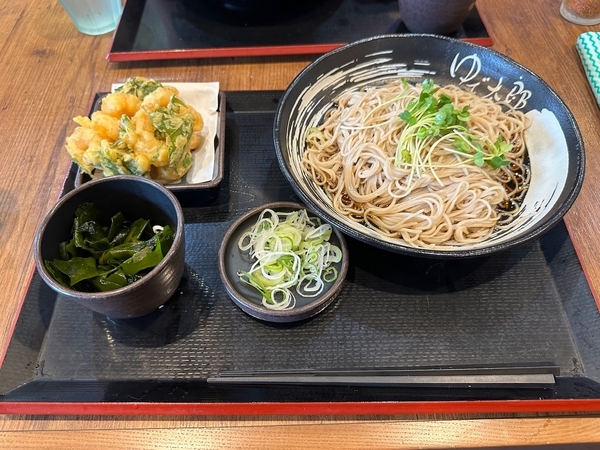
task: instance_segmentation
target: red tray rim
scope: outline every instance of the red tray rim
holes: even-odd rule
[[[148,415],[162,416],[183,415],[208,416],[261,416],[284,415],[310,416],[321,415],[359,415],[363,416],[380,415],[425,414],[529,413],[571,413],[580,412],[595,413],[600,412],[600,399],[585,399],[583,400],[522,400],[462,401],[400,402],[292,402],[281,403],[271,402],[235,403],[144,403],[140,402],[122,403],[80,402],[0,402],[0,414],[59,415]]]
[[[306,55],[315,54],[323,54],[345,45],[345,43],[328,43],[326,44],[318,44],[287,46],[247,47],[214,48],[200,49],[182,49],[160,50],[129,52],[114,52],[109,50],[106,56],[107,61],[112,62],[120,62],[154,60],[191,59],[200,58],[239,57],[274,56]],[[461,40],[479,45],[488,47],[493,45],[493,41],[491,37],[476,37],[472,38],[465,38]]]

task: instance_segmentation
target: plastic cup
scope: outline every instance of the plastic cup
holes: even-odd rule
[[[98,35],[107,33],[115,30],[120,18],[122,11],[122,0],[59,0],[59,2],[67,12],[77,29],[82,33],[90,35]]]

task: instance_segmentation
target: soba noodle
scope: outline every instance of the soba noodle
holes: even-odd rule
[[[474,149],[489,148],[501,141],[507,144],[503,156],[506,166],[494,168],[487,164],[475,164],[473,155],[458,151],[455,143],[458,137],[454,133],[434,139],[435,143],[410,154],[400,145],[407,122],[399,118],[400,114],[417,101],[422,90],[422,85],[412,86],[402,80],[343,94],[337,99],[320,125],[309,131],[301,166],[312,179],[327,192],[335,209],[352,220],[373,228],[385,236],[401,239],[411,246],[440,249],[483,241],[496,229],[507,225],[519,209],[519,202],[524,195],[529,178],[523,134],[526,127],[525,116],[520,112],[454,86],[441,86],[434,96],[447,95],[456,109],[469,108],[467,127],[471,135],[467,143]]]

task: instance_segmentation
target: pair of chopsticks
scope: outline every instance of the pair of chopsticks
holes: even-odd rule
[[[222,371],[217,376],[208,378],[207,382],[211,384],[279,385],[339,385],[381,387],[449,387],[472,388],[551,388],[555,383],[555,376],[560,375],[560,368],[554,364],[540,363],[517,366],[461,367],[392,368],[346,369],[248,370]]]

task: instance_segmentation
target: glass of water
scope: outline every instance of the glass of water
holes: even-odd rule
[[[90,35],[98,35],[107,33],[115,30],[120,18],[122,11],[122,0],[58,0],[68,14],[78,30],[82,33]]]

